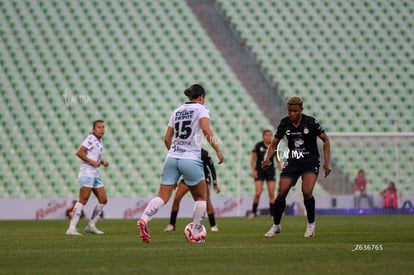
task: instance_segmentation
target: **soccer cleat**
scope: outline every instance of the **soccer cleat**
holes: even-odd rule
[[[76,228],[70,228],[66,231],[66,235],[77,236],[81,236],[82,234],[77,231]]]
[[[140,234],[140,237],[143,242],[148,243],[149,243],[151,238],[150,239],[150,234],[147,228],[147,224],[143,219],[139,219],[137,223]]]
[[[308,222],[307,227],[305,232],[304,235],[305,238],[314,237],[315,235],[315,223],[311,223],[310,225]]]
[[[264,235],[266,238],[270,238],[274,237],[275,234],[279,234],[281,231],[281,226],[279,225],[274,225],[276,224],[272,225],[271,229]]]
[[[88,225],[89,226],[86,226],[84,230],[86,233],[90,233],[100,235],[104,234],[104,232],[98,229],[97,228],[96,226],[92,226]]]
[[[164,232],[171,232],[176,230],[175,226],[171,224],[168,224],[164,230]]]
[[[213,232],[218,232],[219,230],[217,225],[213,226],[209,229]]]

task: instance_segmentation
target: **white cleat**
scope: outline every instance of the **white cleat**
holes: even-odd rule
[[[281,231],[281,227],[280,225],[276,225],[274,224],[267,233],[264,234],[265,238],[270,238],[274,237],[275,234],[279,234]]]
[[[171,232],[176,230],[174,229],[176,229],[174,225],[170,224],[168,224],[164,230],[164,232]]]
[[[84,230],[86,233],[90,233],[100,235],[104,234],[104,232],[96,228],[96,226],[88,226],[90,225],[86,226]]]
[[[213,232],[218,232],[219,230],[217,225],[214,226],[209,229]]]
[[[82,234],[78,232],[76,228],[70,228],[66,231],[66,235],[71,236],[81,236]]]
[[[307,227],[305,232],[304,235],[305,238],[314,237],[315,235],[315,223],[311,223],[310,225],[308,222]]]
[[[248,219],[251,220],[253,220],[256,216],[256,214],[252,212],[251,211],[248,215]]]

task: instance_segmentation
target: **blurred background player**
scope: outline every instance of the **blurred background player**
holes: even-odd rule
[[[102,210],[107,202],[107,197],[102,179],[98,176],[101,164],[106,167],[110,164],[106,161],[101,160],[103,149],[102,137],[104,136],[105,132],[104,120],[97,120],[93,122],[92,134],[88,135],[75,154],[84,162],[81,165],[79,175],[79,186],[80,184],[79,198],[73,209],[73,214],[70,221],[70,225],[66,233],[68,235],[83,235],[77,231],[76,227],[81,215],[84,206],[88,202],[91,192],[93,192],[97,198],[98,202],[93,211],[92,216],[85,228],[85,233],[103,234],[104,232],[96,228],[96,224],[101,216]]]
[[[203,87],[198,84],[194,84],[184,90],[184,94],[188,97],[189,101],[179,107],[172,112],[164,138],[165,145],[169,151],[163,166],[162,175],[158,195],[150,201],[141,217],[137,222],[141,240],[147,243],[150,243],[150,234],[147,228],[147,224],[158,211],[162,207],[167,203],[171,196],[178,179],[182,176],[185,182],[188,186],[194,200],[193,229],[190,233],[189,242],[194,243],[204,242],[200,235],[200,231],[203,226],[206,211],[207,189],[204,177],[203,164],[201,160],[201,146],[204,136],[216,152],[220,165],[224,159],[218,144],[210,127],[210,122],[209,109],[204,105],[206,93]]]
[[[277,129],[277,131],[267,151],[262,165],[264,168],[270,166],[270,159],[274,154],[278,144],[285,135],[288,141],[289,155],[287,160],[284,164],[281,172],[277,197],[275,201],[274,212],[274,223],[270,230],[264,236],[269,238],[281,232],[280,221],[286,205],[286,197],[291,187],[295,185],[299,177],[302,177],[302,189],[308,222],[304,237],[313,237],[315,233],[315,200],[313,196],[313,189],[317,179],[319,171],[319,153],[317,143],[317,136],[323,141],[324,162],[323,166],[326,178],[332,170],[329,165],[330,155],[330,144],[329,139],[323,128],[315,118],[302,114],[303,108],[303,101],[301,97],[297,96],[290,96],[287,102],[288,116],[282,119]]]
[[[252,212],[248,216],[249,219],[254,219],[257,215],[257,209],[262,191],[264,182],[266,181],[268,191],[269,199],[269,204],[270,214],[272,217],[274,210],[275,188],[275,168],[274,161],[275,157],[273,156],[269,159],[271,164],[266,168],[262,168],[261,165],[264,159],[267,149],[271,143],[272,137],[272,130],[267,129],[262,132],[262,141],[258,142],[254,147],[252,151],[251,159],[251,163],[252,175],[255,181],[255,194],[253,199],[253,203]],[[276,158],[278,168],[281,169],[281,162]]]
[[[374,208],[373,200],[371,196],[367,194],[367,180],[365,176],[364,170],[360,169],[354,181],[353,191],[354,191],[355,208],[360,209],[361,207],[361,200],[362,198],[366,198],[368,202],[370,208]]]
[[[381,192],[381,196],[382,194],[384,198],[384,204],[383,202],[384,208],[398,208],[398,192],[393,181],[390,181],[387,188]]]
[[[203,166],[206,184],[207,184],[207,212],[210,225],[210,229],[213,233],[219,231],[215,220],[214,209],[210,197],[211,176],[213,180],[213,187],[217,195],[220,191],[220,189],[217,182],[217,178],[214,163],[208,151],[201,149],[201,159],[203,162]],[[175,224],[176,226],[177,215],[179,210],[179,206],[181,201],[184,196],[189,190],[188,186],[185,183],[182,179],[178,185],[178,187],[174,199],[170,216],[170,222],[164,230],[166,232],[170,232],[176,229]]]

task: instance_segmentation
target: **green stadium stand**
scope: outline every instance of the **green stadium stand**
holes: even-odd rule
[[[265,71],[286,97],[296,94],[302,95],[305,102],[305,112],[318,118],[327,131],[343,133],[350,132],[414,132],[414,124],[411,119],[414,115],[413,99],[414,91],[414,62],[410,57],[414,47],[412,18],[414,11],[414,3],[408,0],[376,1],[363,0],[339,1],[329,1],[319,0],[281,1],[217,0],[217,4]],[[395,144],[389,140],[385,142],[380,138],[359,138],[345,139],[332,137],[332,155],[334,160],[352,180],[358,169],[364,168],[375,192],[382,190],[388,180],[400,179],[397,184],[412,193],[410,187],[414,181],[411,170],[413,153],[412,137],[398,139],[398,162],[395,156]],[[395,167],[397,161],[401,166]]]
[[[77,197],[77,175],[80,163],[74,152],[90,130],[91,120],[105,118],[107,128],[104,157],[112,164],[101,172],[110,197],[151,197],[156,193],[162,165],[166,152],[162,140],[170,111],[184,101],[183,88],[195,82],[200,82],[208,89],[207,104],[211,110],[213,128],[221,140],[226,162],[217,168],[224,196],[252,195],[253,190],[249,164],[251,148],[264,128],[274,129],[216,48],[185,1],[63,1],[52,0],[42,1],[0,1],[0,125],[0,148],[2,165],[0,169],[0,198]],[[329,132],[412,132],[414,71],[411,53],[414,49],[412,37],[414,4],[410,1],[322,1],[255,1],[217,0],[219,6],[265,71],[286,97],[296,93],[304,96],[306,112],[319,118]],[[398,174],[403,191],[414,195],[412,165],[414,144],[412,139],[398,144],[399,168],[395,171],[395,147],[388,142],[379,143],[378,139],[337,139],[333,138],[333,158],[351,178],[361,166],[370,178],[378,179],[373,188],[375,192],[380,191],[386,182]],[[322,187],[317,185],[316,194],[326,194]]]
[[[207,89],[207,104],[211,111],[212,125],[222,143],[226,164],[218,167],[219,180],[223,188],[222,196],[251,195],[253,191],[250,174],[250,151],[255,142],[260,139],[262,129],[272,127],[213,44],[185,1],[59,1],[55,0],[39,1],[0,1],[0,96],[1,123],[0,144],[2,165],[0,169],[0,198],[23,198],[76,197],[78,190],[77,177],[80,161],[75,155],[75,151],[90,130],[92,119],[105,118],[107,130],[104,140],[104,158],[110,162],[110,167],[101,171],[109,197],[150,197],[157,193],[162,164],[166,154],[163,142],[164,131],[171,111],[185,100],[183,89],[194,82],[202,83]]]

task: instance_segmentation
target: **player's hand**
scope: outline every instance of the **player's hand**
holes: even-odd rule
[[[105,161],[102,161],[102,165],[105,167],[108,167],[109,166],[109,162]]]
[[[224,157],[220,151],[216,152],[216,153],[219,160],[218,164],[220,164],[224,162]]]
[[[270,165],[270,160],[267,159],[267,160],[262,161],[262,164],[261,165],[263,169],[265,169],[269,167]]]
[[[258,174],[257,171],[258,170],[254,170],[253,172],[252,170],[252,177],[255,179],[257,179]]]
[[[221,190],[220,189],[218,185],[216,184],[214,184],[213,187],[214,191],[215,189],[216,194],[219,194]]]
[[[90,160],[89,164],[96,168],[100,166],[101,164],[101,162],[99,161]]]
[[[331,166],[330,168],[329,164],[325,164],[324,167],[324,176],[326,177],[330,174],[331,170]]]

